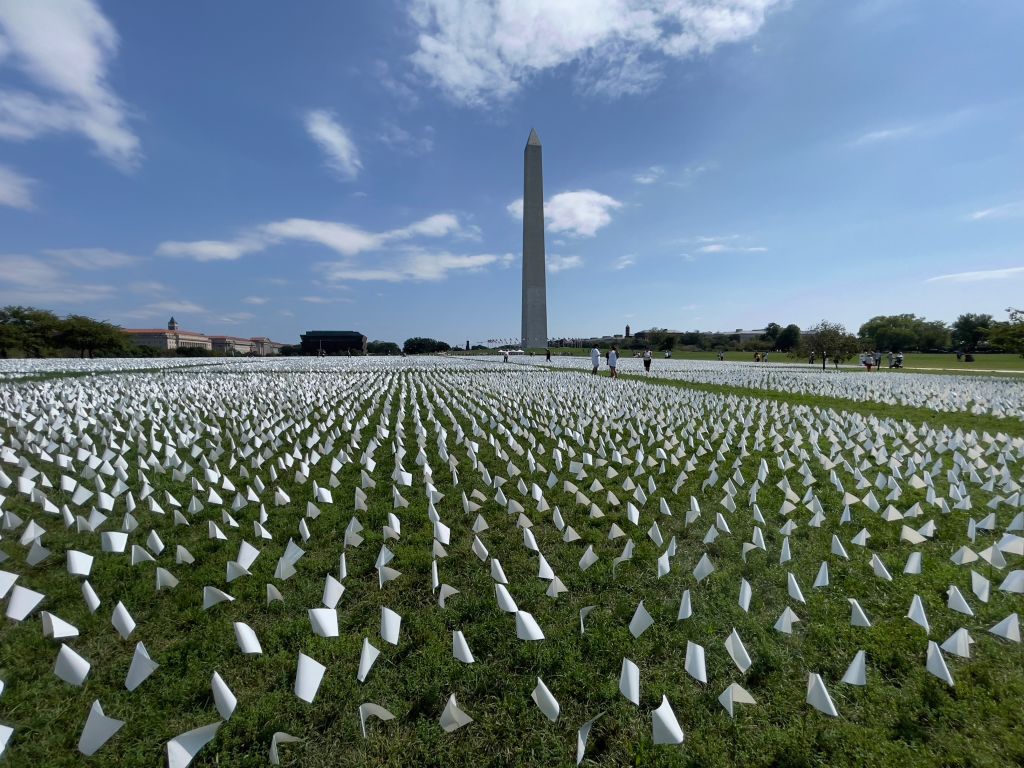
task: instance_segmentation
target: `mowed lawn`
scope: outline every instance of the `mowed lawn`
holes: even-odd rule
[[[905,354],[904,370],[929,369],[967,373],[1001,371],[1024,372],[1024,357],[1015,354],[1005,353],[977,354],[973,363],[958,361],[954,353],[922,353],[912,352]],[[688,351],[674,350],[671,357],[677,360],[718,360],[717,352]],[[800,358],[781,353],[770,353],[769,362],[800,364],[807,364],[806,358]],[[552,349],[552,355],[589,356],[590,348],[565,347]],[[753,352],[726,352],[726,361],[753,362]],[[657,360],[663,353],[657,350],[651,350]],[[887,358],[883,357],[883,370],[888,371]],[[600,346],[602,357],[608,350],[606,346]],[[632,355],[633,350],[625,350],[621,354]],[[857,361],[847,361],[848,366]]]
[[[16,728],[3,761],[12,766],[81,766],[75,746],[93,700],[126,725],[90,760],[97,765],[165,766],[165,742],[182,732],[219,721],[210,680],[217,671],[237,697],[237,708],[193,766],[263,766],[275,731],[300,739],[280,748],[283,766],[570,766],[576,763],[577,729],[595,716],[584,765],[705,766],[1000,766],[1024,763],[1024,657],[1021,646],[987,632],[1022,606],[1022,595],[997,589],[1021,557],[998,569],[981,560],[957,566],[949,558],[965,545],[979,552],[996,541],[1020,508],[996,502],[996,530],[969,530],[1022,474],[1021,441],[943,431],[941,422],[873,416],[863,403],[856,411],[733,394],[521,368],[395,360],[326,362],[320,371],[149,373],[7,386],[2,439],[54,484],[44,494],[58,507],[72,504],[59,475],[83,476],[84,457],[63,473],[24,446],[46,444],[49,454],[79,455],[61,441],[83,434],[108,464],[123,458],[137,506],[129,541],[153,553],[156,563],[100,552],[99,536],[65,524],[11,484],[1,509],[22,519],[3,532],[4,569],[47,598],[39,606],[76,626],[81,635],[63,640],[93,665],[83,687],[68,686],[51,672],[61,642],[42,637],[39,615],[0,625],[0,722]],[[314,636],[307,610],[320,607],[328,574],[343,582],[336,639]],[[962,627],[974,641],[967,659],[944,653],[954,686],[925,670],[929,639],[941,643]],[[514,616],[497,607],[495,559],[520,610],[531,613],[546,639],[519,640]],[[104,602],[91,614],[64,563],[71,548],[97,556],[89,581]],[[313,704],[292,693],[299,652],[328,668]],[[686,736],[680,745],[653,744],[651,715],[665,696]],[[160,667],[133,692],[125,690],[124,677],[140,640]],[[809,673],[821,675],[840,715],[830,718],[804,702]],[[46,560],[29,567],[20,537],[31,519],[45,528]],[[225,570],[244,540],[261,550],[248,575],[228,583]],[[450,734],[437,721],[452,694],[473,722]],[[548,720],[530,698],[540,678],[562,706],[556,722]],[[640,667],[639,706],[619,693],[624,658]],[[241,655],[232,622],[248,623],[262,643],[262,655]],[[111,611],[121,600],[139,625],[127,641],[111,627]],[[733,682],[756,700],[728,715],[717,698]],[[861,649],[867,656],[867,686],[844,685],[840,679]],[[379,636],[384,606],[404,617],[397,646]],[[364,638],[382,651],[365,682],[355,679]],[[689,643],[702,646],[708,682],[684,671]],[[735,628],[752,660],[741,671],[723,645]],[[359,724],[358,706],[367,701],[387,708],[396,719]],[[290,579],[276,575],[290,539],[304,550]],[[453,631],[462,631],[476,661],[466,665],[453,657]],[[655,622],[637,638],[628,629],[641,600]],[[155,468],[172,454],[192,467],[186,480]],[[929,631],[905,617],[916,594],[927,608]],[[927,471],[948,512],[910,482]],[[378,566],[384,546],[400,576],[381,586]],[[126,506],[121,495],[101,531],[122,530]],[[209,585],[235,598],[203,610],[203,589]],[[946,607],[951,584],[965,596],[973,616]],[[180,579],[174,589],[154,590],[157,565]],[[800,618],[789,635],[773,628],[787,607]],[[850,597],[858,600],[872,626],[852,627]],[[930,521],[936,530],[916,544],[902,535]],[[554,598],[540,556],[567,589]],[[952,487],[968,489],[971,509],[955,509]],[[913,551],[924,555],[921,574],[902,573]],[[458,589],[440,607],[432,569],[440,582]],[[82,427],[66,432],[60,413],[81,414]],[[260,498],[235,510],[231,501],[249,488]],[[706,555],[715,571],[699,581],[693,571]],[[992,583],[986,602],[973,592],[978,576]],[[738,601],[743,579],[752,587],[748,611]],[[355,517],[361,525],[359,546],[345,536]],[[589,546],[599,559],[585,571],[578,565]],[[317,502],[312,484],[331,490],[331,503]],[[196,562],[176,563],[176,547],[185,547]],[[270,541],[255,536],[262,509]],[[883,517],[889,504],[916,517]],[[157,555],[149,542],[153,530],[167,548]],[[845,496],[878,499],[879,511]],[[8,462],[3,471],[14,480],[24,469]],[[667,574],[657,568],[675,540]],[[678,618],[686,590],[693,614]],[[285,599],[267,604],[268,583]],[[825,561],[829,584],[814,588]],[[871,557],[877,555],[891,578],[881,577]],[[366,510],[357,509],[358,489],[365,488]],[[790,573],[803,593],[793,598]],[[442,498],[430,502],[427,481]],[[743,546],[761,536],[763,549]],[[185,511],[194,496],[203,508]]]

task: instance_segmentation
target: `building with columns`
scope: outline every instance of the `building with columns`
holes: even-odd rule
[[[176,351],[186,349],[204,350],[233,355],[253,354],[263,356],[277,355],[283,345],[266,337],[255,337],[247,338],[223,335],[208,335],[201,332],[182,330],[175,318],[171,316],[166,329],[122,329],[136,344],[164,351]]]

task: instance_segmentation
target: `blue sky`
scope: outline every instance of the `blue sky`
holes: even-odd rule
[[[0,301],[88,314],[131,327],[162,326],[172,313],[188,329],[292,341],[306,328],[352,328],[386,341],[424,334],[454,342],[519,336],[520,308],[522,153],[531,126],[543,142],[547,228],[549,333],[568,336],[621,332],[621,327],[719,330],[834,319],[854,330],[871,315],[908,312],[949,321],[966,310],[1003,316],[1024,289],[1024,4],[983,0],[589,0],[386,0],[370,3],[174,2],[0,0]]]

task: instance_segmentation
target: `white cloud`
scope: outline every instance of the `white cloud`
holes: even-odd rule
[[[157,249],[157,255],[180,257],[188,257],[200,262],[213,261],[225,261],[236,260],[244,255],[263,250],[267,245],[266,241],[258,237],[244,237],[237,240],[229,241],[204,240],[187,242],[167,241],[160,244]]]
[[[378,59],[373,66],[373,72],[381,86],[397,97],[398,106],[408,109],[417,106],[419,102],[419,98],[415,91],[406,83],[396,78],[391,72],[388,64],[384,61]]]
[[[594,236],[598,230],[611,222],[611,211],[621,207],[622,203],[609,196],[590,190],[582,190],[557,194],[548,201],[545,207],[545,218],[549,229],[554,232],[566,231],[581,236]]]
[[[252,305],[262,305],[266,304],[270,300],[265,297],[253,296],[248,296],[243,299],[244,303]]]
[[[115,291],[114,286],[77,283],[67,279],[65,275],[47,262],[31,256],[15,254],[0,256],[0,304],[24,304],[49,308],[61,314],[66,306],[75,306],[112,297]]]
[[[25,255],[0,255],[0,279],[6,282],[26,287],[35,288],[49,287],[61,282],[63,277],[60,272],[49,264],[39,259]]]
[[[435,238],[456,235],[471,239],[479,239],[479,229],[475,227],[462,228],[456,215],[449,213],[441,213],[424,218],[404,227],[381,233],[373,233],[345,223],[310,219],[294,218],[261,225],[234,240],[224,241],[209,240],[185,242],[169,241],[160,244],[157,249],[158,255],[188,257],[201,261],[235,260],[246,254],[262,251],[271,246],[289,240],[298,240],[320,244],[344,256],[351,257],[363,252],[378,250],[391,242],[422,238]]]
[[[88,270],[124,267],[138,263],[141,259],[124,253],[102,248],[80,248],[78,249],[66,249],[48,250],[44,253],[74,268]]]
[[[576,255],[564,256],[553,254],[549,254],[546,258],[546,263],[548,272],[555,273],[580,267],[583,263],[582,257]]]
[[[308,303],[317,304],[346,303],[353,301],[349,298],[343,297],[327,297],[312,295],[310,296],[304,296],[301,300]]]
[[[443,280],[452,272],[478,272],[489,266],[506,266],[514,260],[513,254],[487,254],[459,255],[446,252],[431,252],[414,248],[403,255],[389,261],[386,265],[367,268],[348,262],[343,262],[325,265],[325,274],[330,281],[373,281],[386,282],[429,281],[433,282]]]
[[[991,208],[978,210],[971,213],[968,218],[973,221],[1024,217],[1024,201],[1019,201],[996,206]]]
[[[358,150],[345,128],[337,122],[332,113],[325,110],[314,110],[307,113],[305,123],[307,131],[328,156],[328,165],[340,173],[344,178],[351,180],[355,179],[362,167]]]
[[[215,317],[214,320],[224,324],[235,325],[252,320],[255,316],[254,314],[247,312],[240,312],[236,313],[231,313]]]
[[[664,173],[665,169],[661,166],[650,166],[646,171],[644,171],[634,175],[633,180],[637,183],[647,185],[655,183]]]
[[[1004,279],[1024,276],[1024,266],[989,270],[973,271],[941,275],[928,278],[925,282],[936,282],[965,283]]]
[[[635,257],[631,253],[618,258],[613,266],[613,269],[620,270],[627,268],[635,264]]]
[[[460,228],[458,219],[455,215],[447,213],[433,215],[418,221],[406,227],[390,231],[381,236],[385,239],[392,240],[396,239],[400,240],[418,236],[431,237],[439,237],[458,232]]]
[[[0,90],[0,137],[23,141],[49,132],[78,132],[91,140],[100,154],[123,170],[133,169],[140,160],[139,140],[127,126],[126,107],[107,82],[108,63],[116,54],[119,42],[117,32],[92,0],[62,0],[58,2],[21,2],[15,1],[0,2],[0,45],[7,53],[0,63],[13,63],[36,86],[48,93],[47,99],[25,90]]]
[[[704,253],[762,253],[768,250],[765,246],[750,246],[728,245],[720,243],[712,243],[698,248],[698,251]]]
[[[2,205],[24,210],[29,210],[33,208],[33,203],[31,189],[34,184],[34,180],[23,176],[4,166],[0,166],[0,205]]]
[[[915,126],[902,126],[893,128],[871,131],[863,134],[850,142],[850,146],[859,146],[870,145],[903,138],[907,137],[915,132]]]
[[[545,224],[547,229],[553,232],[566,232],[579,236],[594,236],[598,230],[611,222],[611,211],[621,207],[622,203],[611,197],[592,190],[580,190],[560,193],[546,201],[544,207]],[[523,200],[520,198],[508,204],[505,209],[515,218],[523,219]]]
[[[128,284],[129,290],[136,293],[153,295],[165,293],[168,289],[163,283],[156,281],[139,281]]]
[[[716,163],[711,162],[685,167],[679,177],[665,182],[671,186],[684,188],[689,186],[700,176],[716,167]]]
[[[722,44],[740,41],[756,34],[762,25],[767,11],[777,0],[589,0],[583,13],[577,0],[547,0],[543,2],[515,3],[504,0],[413,0],[409,14],[419,31],[417,51],[411,56],[413,64],[450,97],[465,104],[480,105],[508,98],[539,72],[566,65],[577,65],[576,77],[583,91],[611,97],[646,92],[661,79],[663,62],[710,51]]]
[[[294,218],[265,225],[261,230],[272,238],[302,240],[320,244],[346,256],[351,256],[364,251],[378,249],[383,241],[381,236],[343,223],[306,219]]]
[[[430,125],[423,127],[424,134],[418,137],[413,135],[392,121],[384,121],[377,137],[378,141],[391,148],[415,155],[427,154],[434,149],[433,129]]]
[[[206,316],[210,314],[209,310],[194,302],[187,300],[167,300],[158,302],[149,303],[137,309],[121,313],[125,317],[133,319],[148,319],[158,317],[175,316],[179,320],[196,316]],[[182,324],[185,329],[193,330],[187,321]]]

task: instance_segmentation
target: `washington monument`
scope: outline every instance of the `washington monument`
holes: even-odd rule
[[[531,130],[524,153],[523,235],[522,324],[522,349],[547,348],[546,277],[546,264],[544,234],[542,151],[541,143],[535,130]]]

